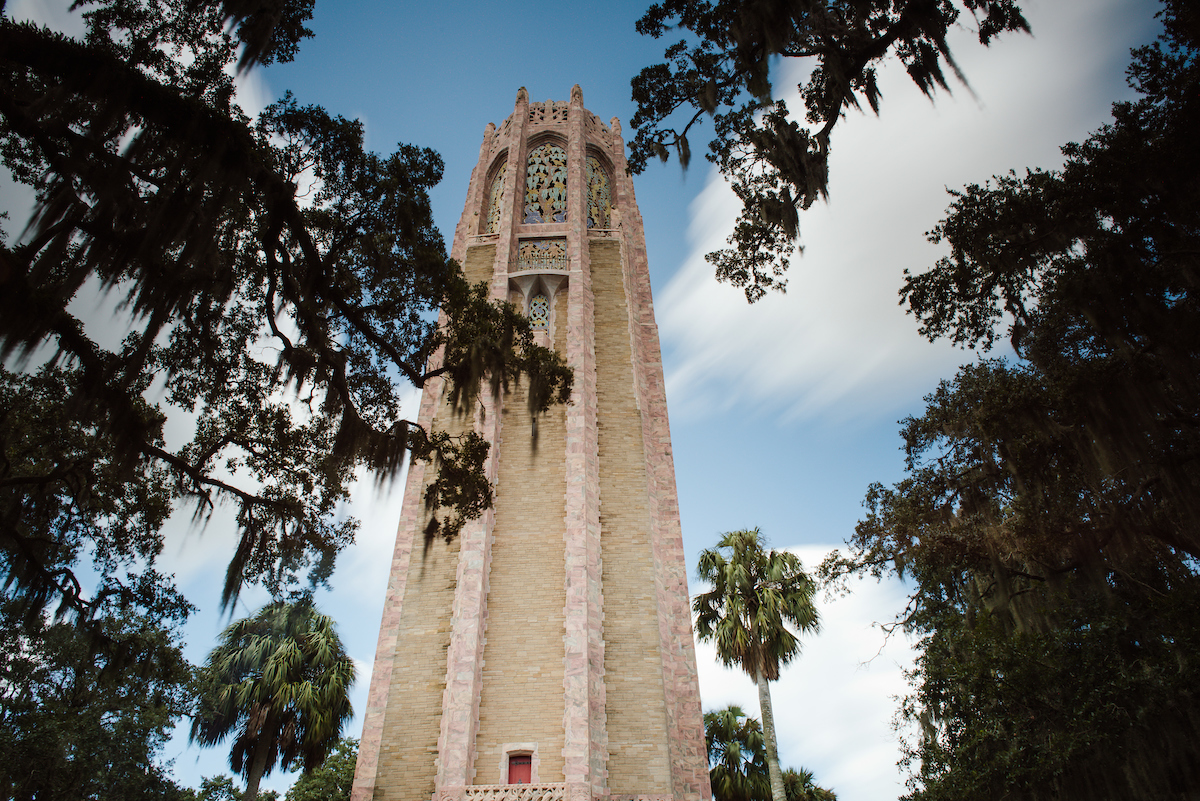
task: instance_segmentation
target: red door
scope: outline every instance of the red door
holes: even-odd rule
[[[531,755],[511,755],[509,758],[509,767],[508,784],[527,784],[531,782]]]

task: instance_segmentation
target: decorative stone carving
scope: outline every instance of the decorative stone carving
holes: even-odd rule
[[[518,249],[517,271],[534,270],[569,270],[569,263],[565,239],[540,239],[536,240],[522,240]]]
[[[453,786],[440,788],[435,795],[435,801],[463,801],[465,788],[460,786]]]
[[[566,123],[567,119],[569,104],[565,102],[557,102],[548,100],[543,103],[533,103],[529,105],[528,117],[530,122],[544,124]]]
[[[492,183],[489,195],[489,203],[484,233],[490,234],[498,231],[501,212],[501,207],[507,163],[502,163],[496,173]]]
[[[478,785],[465,787],[464,801],[567,801],[565,783],[551,784]]]
[[[565,150],[556,144],[547,143],[533,149],[529,155],[526,182],[526,198],[523,222],[527,224],[562,222],[567,221],[567,158]]]
[[[610,228],[611,210],[611,187],[609,177],[606,170],[597,158],[593,156],[587,156],[585,164],[585,172],[587,183],[587,228]]]
[[[539,293],[530,300],[528,315],[532,328],[539,330],[546,330],[549,322],[549,299],[545,294]]]
[[[594,141],[605,141],[608,129],[596,114],[586,113],[584,116],[584,123],[585,133]]]

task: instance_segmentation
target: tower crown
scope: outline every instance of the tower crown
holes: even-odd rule
[[[612,229],[614,151],[624,150],[619,137],[594,114],[583,107],[582,92],[576,84],[568,101],[529,102],[523,87],[518,93],[513,113],[497,127],[490,125],[485,131],[480,164],[486,163],[485,191],[475,236],[497,235],[503,227],[517,225],[523,234],[560,233],[565,229],[552,227],[569,223],[572,215],[583,215],[587,229]],[[582,187],[583,193],[572,191],[578,186]],[[528,226],[552,226],[544,229]]]

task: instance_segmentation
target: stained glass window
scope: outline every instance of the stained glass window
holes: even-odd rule
[[[549,299],[545,294],[539,293],[531,298],[528,316],[533,328],[544,330],[548,328],[549,305]]]
[[[567,176],[565,151],[557,145],[545,144],[534,149],[529,156],[527,172],[525,205],[523,222],[527,224],[536,223],[565,222],[567,218]]]
[[[500,204],[502,195],[507,164],[503,163],[500,167],[494,178],[491,186],[486,223],[484,233],[494,233],[498,231],[501,209]]]
[[[611,223],[611,188],[608,175],[598,159],[592,156],[588,156],[585,164],[588,193],[587,228],[609,228]]]

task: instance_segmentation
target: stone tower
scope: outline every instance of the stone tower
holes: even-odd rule
[[[710,792],[659,342],[652,306],[643,231],[616,117],[607,126],[583,107],[581,88],[573,87],[570,102],[530,103],[522,87],[510,118],[487,126],[451,251],[471,282],[488,281],[494,298],[508,298],[531,317],[539,342],[562,352],[576,374],[572,402],[540,417],[536,449],[521,387],[496,404],[486,392],[474,420],[452,415],[438,380],[423,390],[419,422],[453,432],[471,424],[492,443],[487,470],[495,488],[495,506],[448,544],[438,538],[424,550],[426,466],[414,463],[409,471],[371,684],[353,792],[353,801],[458,801],[465,798],[510,801],[676,801],[709,799]]]

